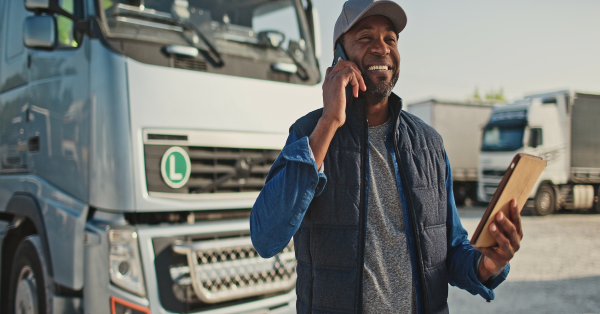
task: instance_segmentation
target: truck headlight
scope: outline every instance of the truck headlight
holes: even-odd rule
[[[146,295],[145,287],[143,277],[137,239],[137,232],[132,229],[109,229],[109,235],[110,251],[109,256],[110,274],[111,282],[116,285],[128,291],[136,294],[142,297]]]

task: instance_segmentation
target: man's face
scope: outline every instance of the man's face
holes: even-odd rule
[[[397,46],[397,35],[391,21],[386,17],[379,15],[367,17],[361,20],[348,31],[344,35],[344,47],[349,59],[357,64],[365,81],[367,88],[366,92],[378,99],[383,99],[389,96],[398,79],[399,71],[400,56]]]

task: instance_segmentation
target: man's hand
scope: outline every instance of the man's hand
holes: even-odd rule
[[[478,276],[479,280],[483,283],[493,276],[498,275],[514,256],[520,247],[520,242],[523,237],[523,233],[521,225],[521,217],[517,207],[517,201],[513,199],[510,205],[510,217],[507,217],[501,212],[496,215],[494,222],[490,223],[489,230],[498,244],[498,247],[490,248],[477,248],[484,255],[479,263]]]
[[[345,88],[350,84],[353,89],[353,95],[358,98],[359,89],[366,92],[366,86],[357,65],[353,61],[340,60],[334,67],[329,67],[326,72],[326,76],[323,85],[323,103],[324,107],[322,116],[316,126],[309,138],[309,144],[314,156],[318,168],[320,168],[325,157],[330,143],[338,128],[344,124],[346,119],[346,93]]]
[[[358,67],[354,62],[340,59],[334,67],[330,67],[326,70],[326,74],[324,82],[322,86],[323,92],[323,102],[324,108],[322,117],[328,122],[333,124],[337,129],[345,123],[346,95],[345,89],[350,83],[354,97],[358,97],[359,89],[366,92],[366,86]]]

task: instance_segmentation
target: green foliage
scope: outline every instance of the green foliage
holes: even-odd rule
[[[503,88],[499,88],[501,89],[497,92],[493,91],[495,90],[490,90],[490,92],[486,93],[486,97],[485,95],[486,100],[493,101],[505,102],[506,101],[504,95]]]
[[[479,90],[477,86],[475,89],[475,91],[473,97],[474,100],[480,101],[482,100],[480,94],[479,95]]]
[[[503,89],[502,87],[497,91],[493,90],[495,89],[490,89],[490,91],[485,93],[485,98],[482,98],[479,92],[479,88],[477,87],[476,87],[471,99],[472,100],[478,102],[486,101],[487,102],[506,102]]]

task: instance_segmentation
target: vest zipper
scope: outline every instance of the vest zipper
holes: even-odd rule
[[[397,138],[394,133],[394,149],[398,162],[398,168],[404,189],[407,193],[407,200],[409,207],[408,213],[410,213],[413,230],[413,235],[415,239],[416,245],[417,255],[418,261],[417,265],[420,267],[419,271],[422,283],[422,287],[424,299],[424,303],[425,313],[430,313],[427,291],[426,283],[424,273],[424,265],[421,250],[420,239],[418,235],[417,228],[417,223],[414,211],[414,207],[412,205],[411,197],[406,185],[406,178],[404,175],[403,168],[401,162],[401,156],[400,156],[397,142]],[[395,133],[397,129],[395,126],[394,132]]]
[[[363,313],[363,286],[364,266],[365,252],[367,208],[366,195],[367,184],[366,173],[366,167],[368,156],[367,157],[368,134],[368,123],[366,117],[366,105],[360,104],[362,113],[363,139],[364,137],[363,145],[361,152],[362,163],[361,164],[361,179],[362,183],[361,194],[361,206],[362,212],[360,216],[360,225],[361,227],[359,240],[361,239],[359,250],[359,273],[358,306],[357,304],[358,313]]]

